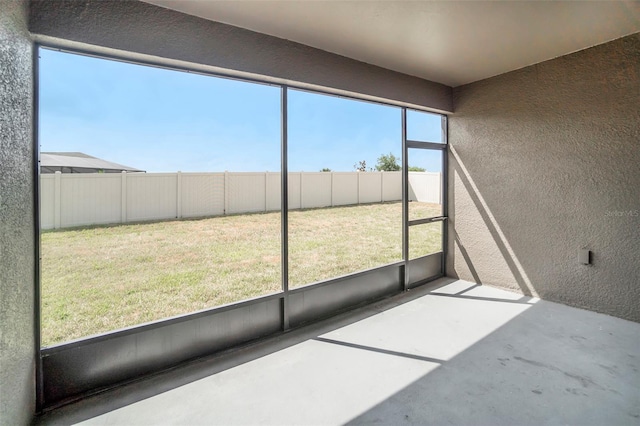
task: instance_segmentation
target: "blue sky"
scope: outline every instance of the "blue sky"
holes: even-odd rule
[[[151,172],[199,171],[280,171],[280,88],[276,87],[99,59],[40,49],[39,135],[41,151],[77,151]],[[401,145],[401,108],[293,90],[288,95],[289,171],[318,171],[323,168],[339,171],[353,171],[355,163],[365,160],[368,167],[374,167],[379,156],[390,152],[400,159]],[[410,112],[408,116],[408,137],[416,139],[440,141],[440,118],[436,115]],[[440,171],[440,152],[423,152],[410,155],[410,165],[423,167],[430,171]]]

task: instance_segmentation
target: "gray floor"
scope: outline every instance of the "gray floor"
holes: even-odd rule
[[[527,424],[640,425],[640,324],[461,281],[442,280],[429,288],[423,288],[247,348],[194,364],[64,407],[39,419],[40,424],[181,424],[244,424],[303,425],[318,424],[426,424],[523,425]]]

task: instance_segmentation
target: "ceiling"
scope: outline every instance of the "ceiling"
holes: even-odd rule
[[[455,87],[503,73],[599,44],[640,31],[640,1],[359,1],[280,1],[144,0],[151,3],[189,14],[290,40],[361,61]]]

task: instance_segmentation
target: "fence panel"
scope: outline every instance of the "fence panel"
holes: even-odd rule
[[[226,176],[228,180],[226,185],[228,201],[226,214],[232,214],[265,211],[266,178],[264,173],[227,173]]]
[[[359,173],[359,188],[358,203],[378,203],[382,201],[382,185],[381,181],[383,172],[369,172],[367,173]]]
[[[55,201],[55,191],[54,174],[49,174],[47,175],[42,175],[40,181],[40,225],[42,229],[53,229],[55,225],[54,209]]]
[[[223,215],[225,207],[225,180],[224,173],[182,173],[181,182],[181,207],[182,217],[198,217],[219,215]]]
[[[126,173],[126,221],[136,221],[170,219],[177,217],[177,178],[175,173]]]
[[[84,175],[74,174],[60,174],[60,228],[96,224],[118,223],[121,219],[121,174],[88,174]]]
[[[441,173],[419,172],[409,172],[409,200],[423,202],[441,204]]]
[[[301,208],[315,208],[331,206],[331,174],[323,172],[310,172],[302,174],[302,193]]]
[[[288,203],[289,209],[297,209],[301,208],[301,203],[302,177],[302,173],[298,172],[288,173]]]
[[[178,173],[71,174],[41,175],[41,228],[46,229],[74,226],[138,221],[172,219],[178,217],[198,217],[266,211],[276,211],[280,209],[281,190],[280,173],[248,172],[202,173]],[[402,172],[291,172],[289,176],[289,209],[312,208],[392,201],[400,201]],[[441,177],[439,173],[409,172],[409,200],[435,203],[441,203]]]
[[[266,202],[267,202],[266,209],[268,211],[279,211],[281,207],[281,174],[276,172],[266,172],[266,191],[267,189]]]
[[[334,206],[357,204],[358,196],[358,174],[353,172],[333,172],[332,197],[332,202]]]
[[[386,202],[391,201],[397,201],[402,199],[402,172],[382,172],[382,201]]]
[[[382,201],[398,201],[402,200],[402,172],[383,172],[382,175]]]

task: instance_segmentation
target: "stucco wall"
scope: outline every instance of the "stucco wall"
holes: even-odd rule
[[[35,399],[34,362],[34,243],[32,133],[32,46],[27,29],[28,3],[24,1],[0,0],[0,327],[0,425],[29,424],[34,411]]]
[[[279,82],[295,82],[352,93],[445,111],[451,111],[451,87],[388,70],[287,40],[192,16],[138,1],[58,0],[33,0],[31,7],[30,30],[35,34],[115,49],[200,64],[258,75],[277,78]]]
[[[450,208],[448,275],[539,295],[543,298],[640,322],[640,143],[640,33],[499,76],[454,89],[454,114],[449,120],[450,160],[449,194]],[[578,263],[578,251],[584,247],[593,251],[593,266]]]

